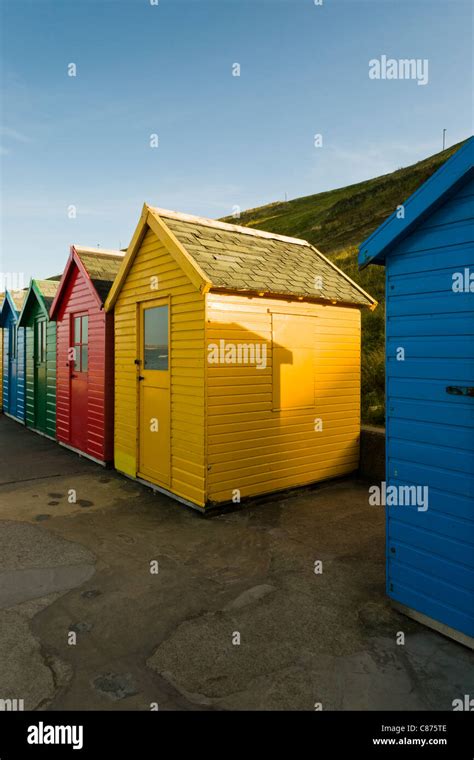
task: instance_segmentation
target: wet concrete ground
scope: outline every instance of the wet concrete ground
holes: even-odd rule
[[[238,511],[205,518],[173,501],[80,457],[1,415],[0,419],[0,699],[24,698],[26,709],[56,709],[149,710],[152,705],[164,710],[313,709],[317,702],[325,709],[419,709],[452,710],[452,700],[474,692],[474,653],[390,609],[384,594],[384,512],[367,504],[367,484],[349,479],[284,497],[272,497]],[[397,645],[398,632],[405,633],[405,645]],[[322,561],[322,573],[314,573],[317,561]]]

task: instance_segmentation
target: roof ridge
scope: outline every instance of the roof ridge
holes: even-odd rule
[[[195,223],[223,230],[245,234],[252,236],[278,240],[303,246],[309,246],[308,241],[279,234],[219,221],[204,217],[197,216],[158,207],[148,206],[149,210],[153,213],[155,213],[161,217],[174,219],[190,223]]]
[[[84,254],[90,254],[99,256],[123,258],[126,252],[120,250],[112,249],[103,249],[94,247],[86,246],[82,246],[73,244],[73,248],[79,255]]]
[[[39,284],[55,285],[59,285],[59,281],[46,278],[32,278],[32,280]]]

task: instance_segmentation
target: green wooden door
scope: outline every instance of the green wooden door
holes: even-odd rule
[[[47,347],[46,343],[47,327],[47,321],[44,319],[36,319],[34,325],[34,418],[35,416],[34,426],[37,430],[46,433],[47,421],[46,409],[47,395],[47,375],[46,371]]]

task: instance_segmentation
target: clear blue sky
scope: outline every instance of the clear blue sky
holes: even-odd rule
[[[322,8],[310,0],[159,0],[158,7],[145,0],[0,0],[3,29],[1,143],[2,179],[1,269],[41,277],[62,272],[71,242],[114,248],[127,246],[137,222],[143,202],[214,218],[230,213],[234,204],[244,209],[280,199],[301,196],[364,180],[409,164],[441,149],[443,126],[447,129],[448,146],[472,133],[472,12],[469,0],[324,0]],[[429,59],[429,83],[422,87],[415,81],[373,81],[368,76],[368,60],[381,57]],[[149,148],[150,134],[159,134],[159,148]],[[314,148],[314,134],[323,134],[323,148]],[[76,78],[66,75],[69,62],[77,65]],[[77,206],[77,219],[68,219],[67,207]],[[232,63],[241,65],[241,77],[232,77]]]

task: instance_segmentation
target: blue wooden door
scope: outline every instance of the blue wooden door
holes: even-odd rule
[[[8,327],[8,390],[8,412],[14,416],[17,416],[18,382],[18,371],[17,350],[18,346],[17,339],[17,324],[15,320],[11,318]]]

